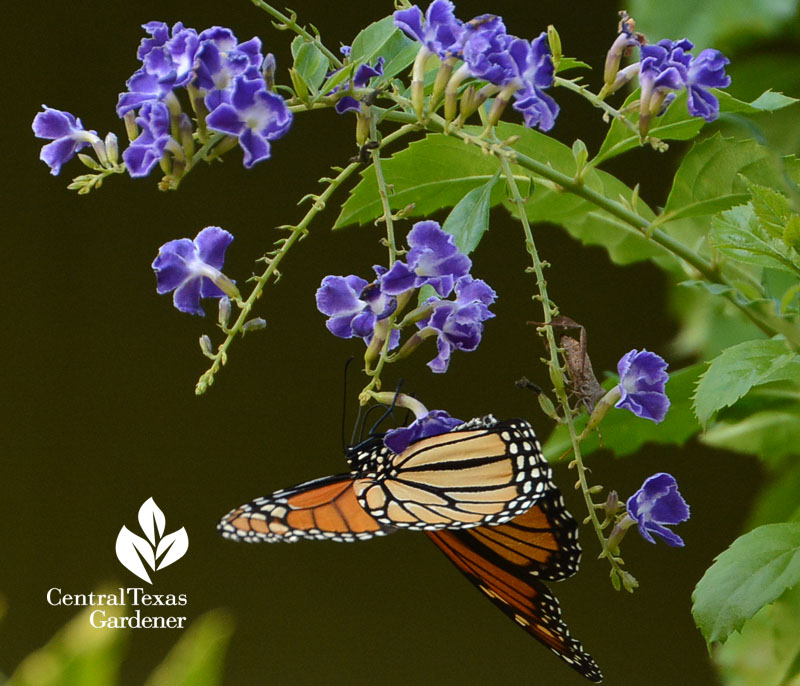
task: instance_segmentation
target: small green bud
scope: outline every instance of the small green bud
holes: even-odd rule
[[[227,328],[232,308],[231,301],[226,295],[219,300],[218,311],[218,321],[221,327]]]
[[[553,25],[549,25],[547,29],[547,35],[553,63],[555,69],[556,71],[563,56],[561,40],[559,35],[556,29]]]
[[[214,357],[212,349],[212,343],[210,337],[205,334],[199,337],[199,343],[202,353],[207,357]]]
[[[242,334],[247,333],[253,331],[261,330],[266,328],[267,322],[262,318],[254,318],[244,323],[242,327]]]
[[[113,133],[109,132],[105,139],[105,149],[108,161],[112,165],[116,165],[119,160],[119,149],[117,136]]]

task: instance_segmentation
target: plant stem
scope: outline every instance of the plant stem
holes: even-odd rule
[[[340,59],[326,47],[322,43],[319,36],[314,36],[303,27],[296,23],[296,15],[292,13],[293,17],[288,17],[281,12],[262,0],[250,0],[254,5],[276,18],[276,19],[284,25],[277,27],[282,30],[290,29],[310,42],[314,42],[336,68],[341,68],[343,65]]]
[[[558,350],[551,322],[555,309],[549,297],[542,264],[537,251],[528,219],[524,209],[524,201],[521,195],[508,160],[505,156],[500,156],[500,164],[512,195],[512,200],[517,207],[520,220],[524,232],[526,248],[531,258],[534,272],[537,280],[538,298],[542,302],[544,323],[540,330],[544,331],[550,358],[548,362],[551,379],[554,383],[554,389],[563,413],[564,421],[568,428],[574,456],[573,462],[578,474],[578,481],[595,531],[603,553],[613,567],[621,576],[622,572],[614,556],[610,554],[592,499],[580,450],[580,442],[573,421],[573,414],[568,402],[566,382],[558,355]]]

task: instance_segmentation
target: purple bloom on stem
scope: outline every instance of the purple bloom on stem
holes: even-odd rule
[[[155,165],[159,163],[171,138],[170,133],[170,113],[168,107],[162,102],[148,102],[142,108],[136,121],[141,130],[139,135],[123,153],[123,158],[130,176],[135,178],[147,176]]]
[[[544,132],[551,129],[559,112],[559,107],[553,98],[541,90],[553,84],[554,69],[546,33],[542,32],[539,37],[531,42],[521,39],[514,40],[509,47],[509,52],[516,70],[516,75],[512,82],[516,81],[520,87],[514,93],[515,102],[513,107],[522,113],[527,127],[537,127]]]
[[[418,288],[424,285],[431,285],[441,297],[446,297],[452,292],[455,280],[468,274],[472,261],[457,248],[452,235],[442,230],[437,222],[428,220],[415,223],[408,235],[407,240],[410,249],[406,257],[407,262],[398,261],[380,278],[384,292],[390,295],[398,295],[413,288]]]
[[[237,137],[244,152],[244,166],[250,168],[256,163],[270,157],[270,141],[282,137],[290,128],[292,121],[292,114],[280,96],[266,89],[265,82],[260,80],[250,80],[243,76],[235,78],[233,90],[229,102],[222,103],[207,117],[207,124],[209,128]]]
[[[663,420],[671,404],[665,392],[665,385],[669,378],[666,369],[668,365],[659,355],[645,350],[639,351],[634,349],[621,358],[618,364],[618,370],[620,378],[619,388],[621,392],[621,397],[614,407],[628,409],[639,417],[649,419],[657,423]]]
[[[451,417],[445,410],[432,410],[425,415],[417,419],[409,426],[391,430],[386,433],[383,440],[385,446],[397,454],[401,453],[411,444],[424,438],[449,432],[457,426],[463,424],[462,420]]]
[[[379,57],[373,66],[366,64],[360,65],[355,74],[352,81],[353,88],[362,88],[366,87],[371,79],[376,76],[383,76],[384,57]],[[353,110],[360,110],[359,101],[351,96],[344,96],[335,104],[335,109],[338,114]],[[340,89],[338,87],[331,92],[331,95]],[[343,46],[348,48],[349,55],[349,46]]]
[[[196,76],[194,82],[195,86],[206,91],[205,104],[211,112],[223,102],[227,102],[236,76],[242,76],[251,80],[263,78],[260,71],[264,58],[261,53],[261,40],[255,37],[241,44],[230,29],[219,27],[213,27],[202,32],[199,37],[200,45],[197,56]]]
[[[719,100],[707,89],[712,88],[724,88],[730,85],[731,78],[725,74],[725,66],[730,62],[721,52],[711,49],[705,49],[691,63],[688,70],[687,85],[688,97],[687,104],[690,114],[704,118],[708,123],[719,117]]]
[[[361,337],[367,344],[371,339],[377,322],[390,316],[397,308],[397,300],[382,291],[379,280],[371,283],[355,275],[343,276],[325,276],[316,294],[317,310],[329,317],[325,326],[335,335],[342,338]],[[399,337],[399,332],[392,332],[393,348]],[[380,275],[384,269],[376,266],[375,271]]]
[[[142,40],[137,54],[143,66],[127,80],[128,92],[120,95],[117,106],[117,113],[121,117],[129,110],[136,109],[147,102],[163,100],[174,88],[186,86],[193,77],[193,68],[199,44],[199,39],[195,30],[184,28],[180,22],[173,25],[171,38],[167,25],[162,22],[150,22],[142,26],[151,37]]]
[[[180,311],[204,316],[204,312],[199,302],[200,298],[219,298],[224,296],[239,297],[239,293],[233,282],[220,272],[224,262],[226,249],[233,239],[232,235],[219,227],[212,226],[202,229],[193,240],[186,238],[171,241],[160,247],[159,253],[152,265],[157,277],[157,293],[162,294],[174,291],[173,301],[176,308]]]
[[[399,10],[394,13],[394,24],[412,38],[419,41],[431,52],[436,54],[443,60],[452,55],[460,55],[461,47],[461,41],[465,30],[462,22],[454,16],[454,4],[448,0],[433,0],[426,11],[424,25],[422,11],[415,5],[405,10]]]
[[[427,364],[434,373],[443,373],[447,371],[452,350],[474,351],[481,341],[484,321],[495,316],[488,308],[496,299],[496,292],[482,280],[467,275],[459,278],[455,285],[456,301],[430,299],[426,302],[435,308],[428,319],[418,322],[417,326],[422,330],[428,329],[436,332],[438,356]]]
[[[665,110],[665,101],[670,91],[681,91],[687,84],[688,72],[692,57],[689,52],[694,45],[686,39],[675,41],[665,39],[654,45],[646,45],[641,48],[641,62],[639,76],[641,88],[640,115],[640,129],[644,135],[649,128],[651,116],[661,116]]]
[[[656,542],[650,533],[658,535],[670,546],[684,546],[683,539],[665,526],[678,524],[689,519],[690,513],[689,507],[679,492],[675,478],[667,473],[657,473],[647,479],[639,490],[628,499],[626,506],[628,515],[636,521],[641,536],[651,543]]]
[[[95,131],[88,131],[83,128],[81,121],[69,112],[54,109],[43,105],[44,111],[37,114],[33,120],[32,127],[35,136],[42,139],[54,141],[43,146],[40,153],[40,159],[46,163],[51,169],[51,174],[56,175],[60,173],[61,166],[70,160],[81,150],[92,143],[99,140]]]
[[[514,63],[508,51],[510,45],[514,38],[506,33],[506,28],[501,18],[493,15],[484,15],[467,23],[463,46],[463,58],[472,76],[499,86],[505,85],[513,79],[515,72]]]

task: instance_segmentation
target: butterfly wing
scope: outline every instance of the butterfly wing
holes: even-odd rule
[[[472,420],[446,433],[422,439],[412,444],[400,454],[394,454],[381,444],[371,444],[368,451],[353,457],[358,475],[355,486],[357,496],[363,508],[384,525],[420,530],[473,527],[506,521],[526,511],[554,485],[551,480],[551,470],[542,455],[540,446],[530,425],[518,419],[499,422],[490,415]]]
[[[256,499],[233,510],[218,523],[217,528],[223,537],[233,540],[249,542],[294,542],[303,538],[346,542],[369,539],[374,536],[390,534],[394,529],[378,522],[362,508],[356,497],[352,474],[343,474],[318,479]]]
[[[541,579],[557,580],[575,574],[581,554],[574,521],[566,510],[560,493],[554,488],[528,512],[504,524],[458,530],[430,531],[426,532],[431,539],[471,582],[483,592],[500,610],[586,678],[599,683],[603,676],[594,660],[571,635],[562,619],[558,601]]]

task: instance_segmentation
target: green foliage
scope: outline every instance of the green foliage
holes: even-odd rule
[[[738,538],[728,549],[718,556],[697,585],[693,594],[693,616],[698,627],[709,644],[716,641],[724,642],[732,632],[740,630],[744,623],[763,607],[780,597],[786,590],[795,586],[800,580],[800,523],[781,523],[764,525]]]
[[[600,436],[595,432],[581,443],[581,453],[586,456],[601,448],[610,450],[617,458],[633,454],[649,443],[680,446],[700,430],[692,409],[691,394],[704,365],[694,365],[671,374],[666,390],[671,402],[671,406],[663,422],[659,424],[638,417],[624,409],[612,409],[603,421]],[[567,426],[559,425],[548,438],[543,447],[545,455],[551,460],[556,459],[572,448]],[[617,378],[610,378],[602,385],[608,390],[618,383]],[[581,431],[586,424],[587,419],[585,415],[576,421],[576,427]]]
[[[499,169],[492,178],[484,185],[474,189],[465,195],[452,210],[441,228],[454,236],[455,245],[465,254],[470,254],[478,245],[483,235],[489,228],[489,212],[491,203],[492,193],[499,176]]]
[[[125,647],[131,632],[122,629],[98,628],[91,626],[89,617],[94,608],[89,607],[76,614],[46,645],[24,658],[8,682],[8,686],[112,686],[119,682],[120,667],[125,657]],[[161,663],[154,670],[146,682],[146,686],[215,686],[221,683],[223,660],[233,629],[233,623],[228,614],[220,610],[212,610],[194,620]],[[105,618],[125,615],[125,606],[104,606]]]
[[[668,3],[651,0],[631,0],[628,9],[637,20],[637,29],[647,34],[650,43],[654,43],[664,38],[677,39],[688,36],[699,49],[724,47],[725,43],[734,40],[741,40],[743,36],[762,36],[777,32],[796,17],[797,3],[793,0],[710,0],[700,3],[690,0],[678,0]]]
[[[785,341],[778,339],[770,340],[751,340],[728,348],[713,360],[698,384],[695,396],[695,409],[696,415],[701,424],[706,425],[715,412],[725,407],[732,405],[756,385],[775,380],[777,374],[791,363],[798,362],[798,356],[787,349]],[[791,369],[796,370],[796,365],[792,364]]]
[[[381,56],[385,58],[385,62],[383,70],[385,78],[391,78],[410,65],[413,61],[419,48],[418,44],[394,26],[392,15],[366,26],[354,39],[351,47],[350,60],[352,64],[373,63]]]
[[[145,686],[215,686],[222,682],[224,658],[233,630],[233,622],[229,614],[221,610],[212,610],[195,620],[145,682]]]
[[[298,35],[293,41],[291,47],[296,72],[303,80],[311,94],[316,94],[325,79],[326,74],[330,69],[330,64],[327,58],[315,43],[306,41]]]
[[[746,623],[739,634],[732,634],[723,646],[718,646],[714,653],[714,659],[726,686],[797,686],[800,670],[800,585],[787,592],[773,603],[762,608]]]

